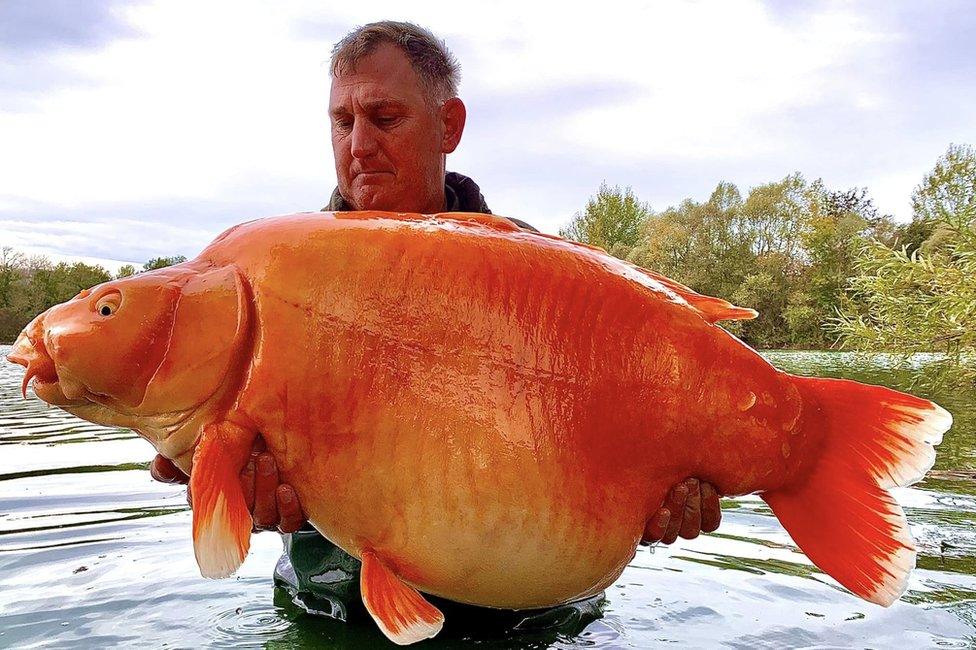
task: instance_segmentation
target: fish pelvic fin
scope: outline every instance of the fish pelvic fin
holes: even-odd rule
[[[362,598],[368,611],[386,637],[398,645],[408,645],[435,636],[442,628],[444,621],[443,613],[432,605],[415,589],[405,583],[387,567],[374,551],[366,550],[362,552],[361,588]]]
[[[206,426],[194,453],[189,485],[193,503],[193,520],[192,531],[195,556],[202,575],[207,578],[224,578],[234,573],[243,562],[249,549],[252,521],[238,476],[249,454],[254,435],[235,424],[223,422]]]
[[[953,422],[948,411],[929,401],[889,389],[846,380],[793,377],[802,394],[807,414],[803,428],[820,427],[824,432],[820,458],[798,483],[761,495],[800,548],[812,562],[859,597],[888,607],[906,591],[909,572],[915,567],[916,552],[904,512],[887,489],[920,481],[935,462],[935,448]]]

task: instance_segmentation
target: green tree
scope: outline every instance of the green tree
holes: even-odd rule
[[[134,266],[130,264],[120,266],[115,275],[115,279],[120,279],[132,276],[137,272]]]
[[[920,249],[927,239],[931,236],[934,229],[933,222],[914,219],[899,228],[897,234],[897,245],[904,248],[909,255]]]
[[[602,183],[596,196],[590,198],[583,212],[577,213],[566,228],[560,230],[560,236],[580,242],[600,247],[620,257],[625,257],[637,242],[642,225],[651,213],[646,205],[640,202],[629,187],[622,190],[617,186],[611,188]]]
[[[110,280],[111,276],[104,268],[80,263],[61,263],[54,265],[44,256],[27,256],[4,247],[0,252],[0,341],[12,342],[23,328],[33,317],[51,307],[74,297],[82,290]]]
[[[157,257],[151,259],[143,265],[143,271],[151,271],[181,263],[186,261],[186,257],[182,255],[169,257]]]
[[[749,236],[754,253],[759,257],[771,253],[781,253],[791,260],[798,259],[802,243],[802,237],[806,219],[811,210],[811,195],[808,185],[800,173],[796,172],[779,181],[758,186],[752,189],[742,208],[742,228]]]
[[[739,227],[743,200],[735,185],[722,181],[716,187],[707,201],[702,203],[687,199],[679,205],[652,216],[645,222],[640,239],[627,258],[634,263],[657,270],[704,293],[727,297],[733,292],[748,271],[753,257],[749,247],[749,239]]]
[[[5,246],[0,249],[0,309],[10,309],[14,304],[17,291],[24,278],[24,267],[26,260],[22,253],[16,252],[13,248]]]
[[[932,223],[965,225],[973,220],[970,208],[976,201],[976,150],[970,145],[961,145],[951,144],[944,155],[938,160],[934,168],[915,189],[912,196],[913,220]]]
[[[835,343],[835,336],[820,326],[836,314],[851,279],[856,273],[855,263],[858,253],[868,242],[877,241],[889,247],[897,241],[896,226],[890,216],[879,216],[865,188],[856,188],[844,191],[829,191],[818,181],[811,186],[812,196],[811,213],[802,234],[808,265],[803,274],[796,293],[791,296],[785,315],[796,340],[806,340],[813,344],[829,345]]]
[[[720,182],[706,201],[700,203],[689,199],[646,220],[639,240],[627,259],[670,276],[702,293],[720,297],[760,310],[760,317],[753,322],[728,324],[729,328],[752,344],[762,346],[780,346],[792,343],[782,315],[803,260],[801,237],[810,203],[805,182],[799,174],[792,174],[781,181],[754,187],[745,201],[735,184]]]
[[[110,280],[112,275],[101,266],[93,266],[78,262],[72,264],[62,263],[52,266],[49,262],[39,264],[31,273],[27,289],[29,300],[29,307],[35,314],[74,297],[82,290]]]
[[[924,351],[946,352],[946,362],[939,367],[938,380],[976,383],[976,281],[976,191],[976,160],[972,148],[953,145],[919,187],[913,197],[916,220],[932,225],[931,234],[924,244],[911,253],[904,247],[894,250],[877,241],[867,245],[859,253],[856,262],[858,273],[850,283],[850,298],[832,324],[846,346],[857,349],[897,351],[906,355]]]
[[[976,201],[976,153],[972,146],[951,144],[944,155],[940,157],[933,169],[914,190],[912,196],[913,215],[911,222],[898,229],[898,245],[905,248],[909,256],[917,250],[929,252],[947,242],[949,238],[950,224],[966,213],[966,207]]]

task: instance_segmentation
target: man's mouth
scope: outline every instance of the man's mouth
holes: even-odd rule
[[[389,171],[361,171],[363,172],[358,172],[355,176],[356,179],[363,180],[374,180],[384,176],[391,176],[394,174]]]

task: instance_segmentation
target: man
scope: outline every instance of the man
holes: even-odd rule
[[[330,116],[338,185],[325,211],[376,210],[427,213],[458,211],[491,213],[475,181],[446,169],[446,155],[453,152],[459,144],[466,120],[466,108],[456,93],[460,68],[444,45],[428,31],[408,23],[379,22],[356,29],[337,44],[333,52]],[[257,531],[276,529],[285,534],[285,553],[276,570],[276,583],[287,588],[305,609],[345,620],[360,606],[358,595],[359,562],[328,542],[306,523],[295,491],[288,484],[279,484],[274,458],[257,447],[241,478]],[[643,541],[671,543],[680,535],[688,539],[717,528],[720,520],[719,498],[711,485],[690,478],[676,485],[661,508],[647,523]],[[159,455],[152,464],[152,475],[159,480],[185,482],[185,477]],[[544,612],[518,615],[512,622],[537,626],[565,620],[565,616]],[[593,601],[569,608],[570,612],[593,611]],[[524,222],[512,219],[519,227],[536,230]],[[464,608],[469,614],[479,608]]]

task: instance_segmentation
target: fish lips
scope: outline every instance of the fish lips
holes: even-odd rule
[[[81,405],[91,401],[88,392],[81,383],[59,375],[53,360],[47,352],[42,336],[32,336],[25,330],[20,334],[11,351],[6,357],[8,361],[25,367],[25,372],[21,387],[23,397],[26,398],[27,388],[33,379],[34,392],[39,398],[48,403],[60,407]]]

